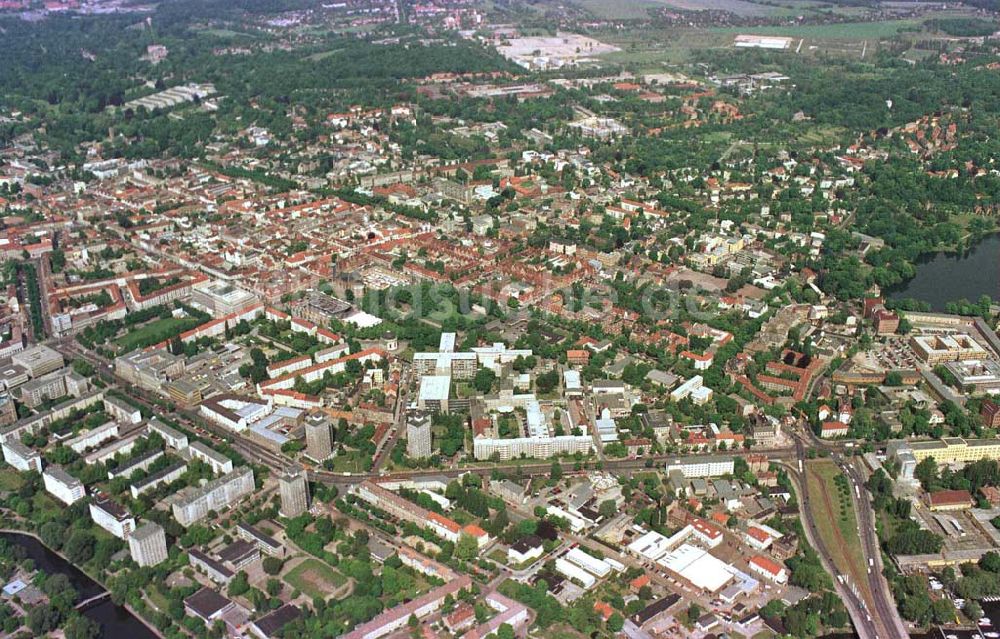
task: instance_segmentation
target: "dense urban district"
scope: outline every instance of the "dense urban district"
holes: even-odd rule
[[[1000,24],[994,0],[931,3],[849,0],[0,0],[0,561],[0,636],[18,638],[543,638],[999,637],[1000,628],[1000,259],[996,233],[1000,199]],[[917,292],[925,271],[951,268]]]

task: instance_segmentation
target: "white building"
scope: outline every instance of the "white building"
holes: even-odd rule
[[[149,421],[148,426],[149,431],[157,433],[162,437],[167,446],[179,451],[184,450],[188,448],[188,440],[187,436],[157,419],[154,418]]]
[[[508,550],[508,563],[515,566],[527,563],[542,556],[544,549],[542,541],[536,536],[530,535],[519,540],[510,546]]]
[[[182,526],[188,526],[206,517],[210,511],[219,511],[229,507],[243,497],[252,493],[255,489],[254,477],[251,467],[241,467],[200,487],[188,487],[171,496],[167,501],[170,505],[175,518]]]
[[[44,486],[47,491],[65,504],[70,505],[85,497],[86,492],[83,484],[77,479],[68,474],[60,465],[51,465],[44,470],[42,474]]]
[[[231,459],[209,447],[201,442],[194,442],[189,445],[188,450],[191,458],[200,460],[210,465],[214,474],[224,474],[232,472],[233,468],[233,463]]]
[[[117,436],[119,432],[119,427],[117,423],[113,422],[109,422],[81,433],[65,442],[65,445],[72,449],[76,453],[81,454],[86,450],[97,446]]]
[[[136,528],[128,538],[129,549],[132,559],[140,566],[153,566],[165,561],[168,557],[165,534],[163,528],[154,522],[148,522]]]
[[[2,451],[4,459],[9,465],[22,472],[29,471],[42,472],[42,462],[40,454],[36,451],[26,446],[17,439],[11,438],[2,442]]]
[[[680,472],[685,478],[716,477],[734,473],[734,457],[706,455],[677,458],[667,462],[665,469],[668,474],[674,471]]]
[[[595,585],[596,579],[593,575],[589,573],[563,558],[558,558],[555,562],[555,571],[578,583],[585,589],[589,589]]]
[[[90,514],[93,521],[99,526],[119,539],[126,540],[135,528],[135,519],[127,510],[120,505],[103,496],[98,496],[89,505]]]

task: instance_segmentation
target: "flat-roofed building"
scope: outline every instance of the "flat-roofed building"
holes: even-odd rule
[[[104,408],[107,413],[120,422],[127,424],[138,424],[142,422],[142,414],[139,409],[122,399],[112,396],[106,396],[104,399]]]
[[[930,456],[940,465],[947,464],[964,464],[986,459],[1000,459],[1000,439],[966,439],[958,437],[947,437],[939,440],[929,441],[903,441],[891,442],[886,451],[890,457],[899,457],[905,452],[911,454],[916,465]]]
[[[157,449],[153,449],[132,458],[124,461],[116,467],[108,471],[108,479],[114,479],[121,477],[129,478],[136,472],[140,470],[146,470],[159,459],[164,456],[164,451]]]
[[[129,551],[133,560],[141,567],[157,565],[168,558],[165,533],[161,526],[153,522],[148,522],[136,528],[128,538]]]
[[[158,349],[146,351],[140,349],[132,353],[120,356],[115,359],[115,373],[130,383],[154,392],[161,392],[161,388],[168,383],[181,378],[185,374],[186,366],[184,358],[174,355],[165,349]]]
[[[192,285],[192,302],[210,313],[217,318],[226,316],[248,308],[259,303],[258,299],[255,295],[232,284],[221,280],[208,280]]]
[[[305,513],[309,507],[309,491],[306,470],[300,465],[295,464],[286,468],[278,478],[280,498],[280,515],[290,519]]]
[[[420,409],[445,413],[449,412],[449,406],[448,402],[450,394],[451,377],[446,375],[425,375],[420,378],[420,385],[418,393],[417,404]]]
[[[27,369],[16,364],[12,363],[6,366],[0,367],[0,386],[9,391],[22,385],[30,379]]]
[[[26,446],[20,441],[16,439],[8,439],[0,443],[4,459],[7,463],[16,469],[23,472],[27,471],[42,472],[42,462],[41,455],[36,451]]]
[[[0,426],[5,426],[13,424],[17,422],[18,418],[15,402],[8,393],[0,393]]]
[[[733,473],[734,467],[734,458],[730,456],[710,455],[675,458],[667,461],[665,470],[668,474],[674,471],[680,472],[684,478],[709,477],[715,477]]]
[[[187,468],[187,462],[181,461],[166,467],[130,485],[130,492],[135,500],[141,495],[156,488],[161,485],[168,484],[178,479],[183,475]]]
[[[958,333],[949,335],[915,335],[910,338],[910,345],[916,356],[929,365],[933,365],[949,361],[964,360],[977,360],[988,359],[989,352],[970,336]]]
[[[87,430],[64,442],[64,445],[70,448],[75,452],[80,454],[89,449],[100,445],[118,436],[119,432],[119,425],[114,422],[108,422],[104,424]]]
[[[229,507],[237,501],[255,490],[253,471],[250,467],[241,467],[200,487],[188,487],[171,496],[167,501],[176,520],[183,526],[188,526],[206,517],[210,511],[218,511]]]
[[[285,556],[285,549],[283,545],[271,536],[266,534],[259,529],[246,523],[240,523],[237,527],[237,534],[240,538],[255,544],[261,552],[270,556],[281,558]]]
[[[481,437],[474,437],[474,455],[477,460],[484,460],[497,457],[501,460],[517,459],[523,456],[531,458],[544,459],[560,455],[589,454],[593,447],[593,439],[588,435],[557,435],[553,436],[507,438]]]
[[[230,458],[216,451],[207,445],[201,442],[194,442],[189,445],[188,450],[191,458],[200,460],[211,466],[213,473],[218,474],[224,474],[232,472],[233,468],[233,463]]]
[[[19,387],[18,391],[22,402],[31,408],[35,408],[47,401],[57,399],[67,395],[67,389],[65,381],[65,375],[58,370],[29,381]]]
[[[24,368],[33,379],[64,367],[64,358],[59,352],[47,346],[41,344],[37,344],[11,356],[12,363]]]
[[[90,514],[93,521],[99,526],[119,539],[126,540],[135,528],[135,519],[128,510],[104,495],[98,495],[89,505]]]
[[[262,639],[271,639],[280,636],[282,629],[287,625],[298,619],[302,616],[302,611],[297,607],[291,604],[285,604],[277,609],[267,614],[253,622],[250,626],[251,632]]]
[[[159,434],[163,439],[167,446],[178,451],[188,449],[188,439],[186,435],[171,427],[154,417],[149,421],[148,426],[149,431]]]
[[[189,564],[206,575],[214,582],[221,585],[227,585],[236,574],[226,566],[219,560],[198,549],[192,548],[188,553]]]
[[[70,505],[84,498],[86,494],[85,488],[82,482],[69,474],[60,465],[50,465],[41,473],[46,491],[64,503]]]
[[[406,419],[407,455],[414,459],[422,459],[429,458],[432,454],[431,416],[425,413],[409,413]]]
[[[309,413],[305,419],[306,456],[315,461],[321,462],[331,457],[333,440],[332,431],[332,425],[327,415],[318,410]]]
[[[235,609],[237,604],[211,589],[204,587],[184,600],[185,613],[200,619],[210,627],[216,620],[222,619],[226,613]]]

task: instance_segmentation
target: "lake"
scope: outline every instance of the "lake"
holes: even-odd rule
[[[48,574],[60,573],[66,575],[79,594],[79,600],[83,600],[101,593],[105,590],[99,584],[59,555],[52,551],[35,538],[24,534],[8,532],[0,532],[0,538],[19,545],[25,549],[28,557],[34,561],[36,568]],[[105,599],[100,602],[83,610],[85,616],[101,625],[101,637],[107,639],[157,639],[156,635],[141,621],[123,607],[115,604],[109,599]]]
[[[1000,235],[991,235],[977,244],[970,250],[964,253],[937,253],[919,261],[916,265],[916,276],[900,286],[886,290],[887,298],[900,299],[912,298],[929,303],[934,311],[942,311],[947,303],[957,301],[964,298],[974,302],[985,293],[995,300],[1000,299]]]

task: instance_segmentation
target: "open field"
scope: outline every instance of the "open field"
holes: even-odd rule
[[[149,339],[156,337],[163,339],[168,339],[198,325],[200,321],[190,318],[177,318],[172,317],[153,321],[137,329],[131,330],[113,342],[121,348],[122,352],[128,352],[147,344]]]
[[[744,0],[662,0],[661,4],[665,6],[683,10],[708,10],[727,11],[742,16],[762,16],[773,15],[776,8]]]
[[[23,482],[20,476],[19,472],[10,467],[5,467],[0,473],[0,491],[13,491],[17,490],[22,486]]]
[[[850,494],[843,495],[837,485],[837,477],[845,477],[831,460],[816,460],[805,463],[805,471],[809,501],[806,506],[811,512],[825,547],[831,554],[831,560],[837,568],[838,574],[847,575],[851,584],[857,586],[866,600],[871,602],[871,595],[866,577],[867,569],[857,527],[857,520]]]
[[[816,24],[756,27],[722,27],[710,30],[717,33],[773,35],[795,37],[818,40],[842,40],[857,41],[893,37],[905,29],[917,28],[922,24],[920,20],[893,20],[877,22],[860,22],[829,24]]]
[[[292,587],[299,590],[312,598],[318,597],[325,598],[346,583],[346,578],[331,567],[318,559],[310,557],[291,570],[284,576],[284,580]]]

